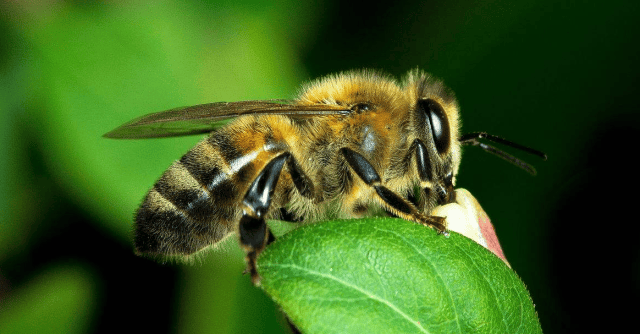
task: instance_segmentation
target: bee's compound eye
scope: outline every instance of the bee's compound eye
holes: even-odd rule
[[[419,108],[421,108],[429,119],[434,142],[438,153],[442,154],[448,150],[450,143],[450,131],[447,117],[442,106],[434,100],[431,99],[419,100]]]
[[[444,180],[446,185],[453,185],[453,174],[451,173],[449,173],[445,178]]]

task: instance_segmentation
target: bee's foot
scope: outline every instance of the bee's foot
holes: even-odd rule
[[[441,234],[446,236],[448,238],[449,234],[446,227],[446,219],[445,217],[433,216],[422,216],[420,220],[421,224],[422,224],[431,228],[435,229],[438,234]]]
[[[247,262],[247,266],[243,272],[244,275],[249,274],[251,275],[251,279],[252,283],[256,286],[259,286],[260,284],[261,277],[259,275],[257,271],[256,256],[255,252],[250,252],[246,258]]]

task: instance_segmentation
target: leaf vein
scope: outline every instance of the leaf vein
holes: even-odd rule
[[[461,248],[458,244],[454,246],[459,249],[470,261],[476,269],[477,273],[478,271],[487,283],[493,295],[493,296],[497,306],[498,304],[498,299],[496,290],[494,288],[485,274],[478,266],[473,259],[468,253],[465,249]],[[508,330],[508,325],[506,322],[506,315],[504,310],[500,307],[498,307],[498,308],[502,314],[502,323],[503,323],[505,327],[505,331]]]
[[[374,228],[380,231],[390,233],[396,236],[401,239],[407,244],[412,247],[415,251],[423,257],[432,269],[436,274],[440,282],[444,287],[450,299],[451,304],[454,311],[456,323],[460,333],[462,331],[461,326],[459,320],[459,316],[456,304],[451,293],[449,288],[440,273],[431,262],[427,255],[423,253],[420,249],[411,242],[396,232],[391,230],[387,230],[376,227]]]
[[[370,292],[350,283],[340,279],[337,277],[320,272],[310,269],[291,264],[277,264],[273,263],[268,265],[263,265],[263,267],[277,267],[290,268],[308,272],[308,273],[333,280],[347,287],[357,291],[363,294],[369,298],[379,302],[387,306],[394,311],[400,315],[415,326],[423,333],[429,333],[419,322],[413,319],[407,314],[405,313],[394,304]]]

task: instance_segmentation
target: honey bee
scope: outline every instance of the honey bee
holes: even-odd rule
[[[416,68],[400,82],[378,72],[367,70],[346,72],[321,78],[304,86],[296,99],[213,103],[175,109],[147,115],[127,123],[106,134],[110,138],[152,138],[211,133],[179,160],[174,162],[149,191],[135,215],[134,243],[137,253],[155,255],[190,255],[219,242],[232,232],[238,232],[240,244],[246,252],[247,271],[255,284],[260,280],[256,267],[256,257],[274,238],[266,223],[267,219],[278,218],[283,207],[297,220],[313,221],[330,216],[336,218],[361,217],[368,214],[371,208],[381,208],[394,215],[435,229],[446,234],[445,218],[428,215],[435,207],[455,201],[454,187],[460,163],[462,145],[474,145],[514,163],[533,174],[535,170],[529,165],[494,147],[478,141],[483,138],[545,157],[540,152],[485,133],[460,134],[459,107],[453,93],[438,80]],[[419,188],[418,200],[413,196]]]

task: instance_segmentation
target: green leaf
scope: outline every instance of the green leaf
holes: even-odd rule
[[[423,226],[399,219],[377,218],[376,219],[338,220],[304,226],[285,235],[269,246],[258,259],[258,269],[262,278],[261,286],[282,308],[294,324],[305,333],[541,333],[541,328],[529,293],[516,274],[491,252],[467,238],[453,232],[447,238]]]

